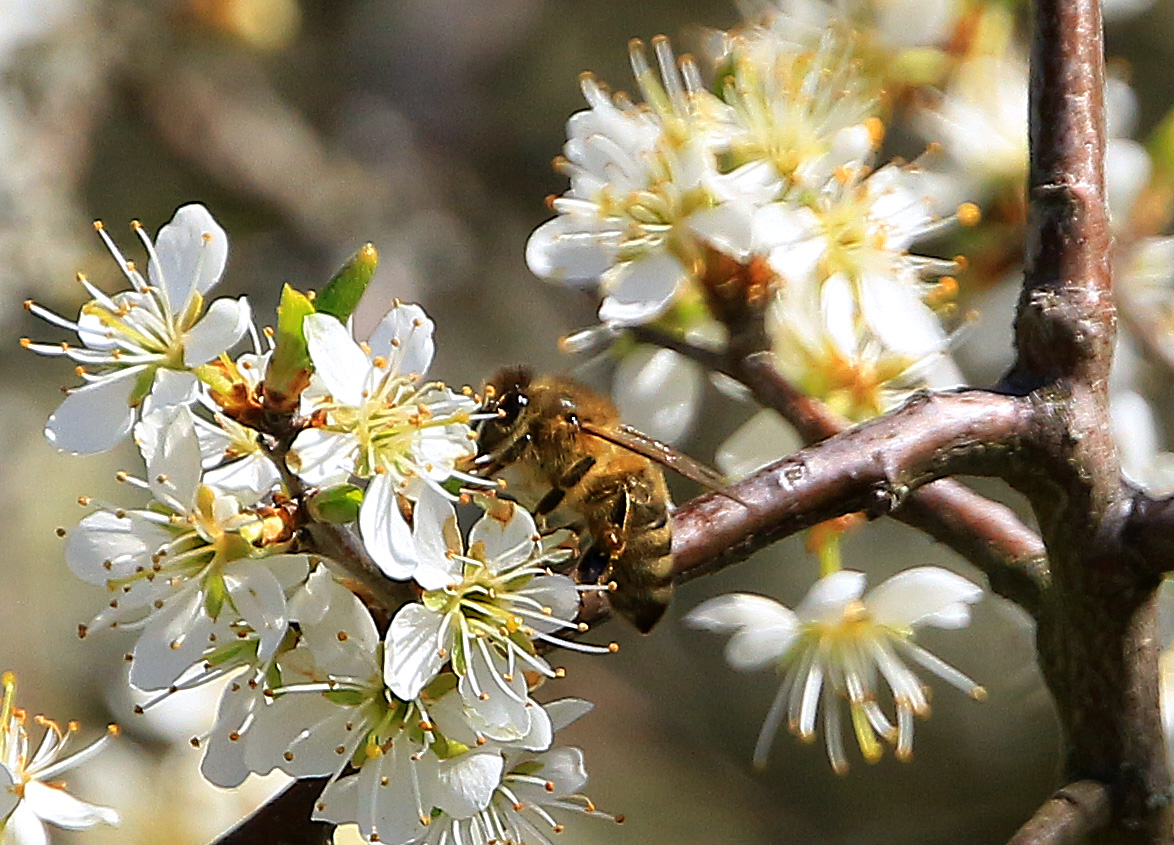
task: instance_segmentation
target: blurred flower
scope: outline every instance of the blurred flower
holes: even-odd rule
[[[694,420],[704,384],[704,372],[700,365],[674,351],[642,344],[623,356],[613,376],[612,397],[624,421],[644,433],[666,443],[675,444],[686,436]]]
[[[202,204],[182,206],[153,242],[137,222],[132,225],[149,254],[148,281],[125,259],[99,222],[96,227],[133,289],[108,297],[79,274],[79,280],[94,299],[83,306],[76,322],[70,321],[30,301],[26,304],[31,313],[55,325],[76,332],[83,346],[22,342],[25,347],[42,355],[63,356],[77,362],[87,384],[71,391],[46,424],[45,437],[62,451],[88,455],[111,449],[131,431],[138,409],[193,402],[198,383],[191,369],[222,354],[241,339],[250,327],[251,313],[246,300],[219,299],[205,310],[204,296],[219,280],[227,258],[227,236]]]
[[[1111,427],[1121,465],[1122,474],[1152,496],[1166,496],[1174,491],[1174,453],[1164,450],[1159,426],[1149,402],[1139,393],[1132,390],[1118,390],[1111,393],[1110,402]]]
[[[724,654],[734,668],[748,671],[774,665],[784,677],[760,734],[754,756],[755,765],[762,766],[785,715],[792,731],[805,740],[813,739],[822,699],[823,728],[829,761],[838,774],[849,768],[843,745],[840,701],[846,699],[858,744],[866,760],[873,762],[884,753],[877,735],[894,744],[896,757],[906,761],[912,754],[914,716],[929,716],[928,690],[904,661],[909,660],[979,700],[986,692],[966,676],[912,642],[916,628],[926,625],[950,629],[965,627],[970,622],[969,605],[981,599],[982,588],[940,567],[913,567],[885,581],[862,598],[866,575],[843,569],[821,578],[795,612],[766,597],[734,593],[704,602],[687,615],[687,624],[715,632],[733,634]],[[897,715],[895,727],[878,704],[878,678],[891,691]]]
[[[118,731],[112,724],[107,734],[84,748],[66,756],[66,750],[79,726],[71,721],[64,729],[51,720],[38,716],[33,720],[46,731],[39,745],[33,748],[26,727],[27,713],[14,706],[15,676],[7,671],[0,680],[3,687],[3,698],[0,704],[0,841],[5,845],[42,845],[48,841],[45,822],[70,830],[85,830],[100,824],[117,825],[120,819],[114,810],[81,801],[65,791],[57,776],[93,758]]]
[[[948,339],[935,314],[906,288],[883,276],[875,276],[859,298],[846,276],[833,277],[814,291],[788,287],[775,298],[767,312],[767,329],[779,371],[805,393],[826,403],[831,410],[855,422],[878,415],[899,403],[913,390],[926,386],[942,362],[948,362]]]
[[[966,58],[956,69],[949,83],[941,95],[915,115],[914,126],[930,141],[940,143],[947,159],[952,164],[946,184],[955,186],[958,197],[968,196],[983,199],[1009,185],[1020,191],[1026,175],[1028,156],[1028,114],[1027,61],[1014,53],[1007,55],[976,55]]]

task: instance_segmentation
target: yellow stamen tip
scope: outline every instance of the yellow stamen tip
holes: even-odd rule
[[[957,209],[957,218],[960,224],[968,227],[976,225],[981,221],[982,214],[980,209],[975,203],[967,202],[959,205]]]

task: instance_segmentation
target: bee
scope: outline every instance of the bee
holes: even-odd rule
[[[534,375],[525,367],[509,367],[498,372],[484,387],[483,411],[496,415],[481,424],[476,465],[484,477],[494,477],[507,471],[513,476],[510,493],[531,497],[520,501],[539,517],[567,525],[589,535],[589,545],[578,563],[577,578],[582,583],[615,583],[609,599],[613,608],[646,634],[662,616],[672,596],[671,514],[672,505],[663,472],[657,462],[711,487],[717,475],[668,446],[622,424],[616,407],[606,398],[568,377]]]

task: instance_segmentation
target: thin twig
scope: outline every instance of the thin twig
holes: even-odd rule
[[[1038,809],[1034,815],[1010,840],[1009,845],[1077,845],[1086,841],[1090,835],[1107,827],[1111,818],[1111,803],[1109,789],[1105,784],[1096,781],[1084,780],[1066,785],[1055,793]]]

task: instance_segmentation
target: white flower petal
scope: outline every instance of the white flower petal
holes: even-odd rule
[[[703,372],[698,364],[673,351],[648,345],[640,345],[622,358],[613,378],[613,398],[625,422],[654,438],[673,445],[687,435],[696,415],[703,385]]]
[[[435,758],[427,757],[420,763],[435,766],[435,775],[425,781],[432,787],[427,796],[431,803],[455,818],[467,818],[486,807],[500,783],[504,765],[500,753],[493,751],[472,751],[451,760],[432,763]]]
[[[117,516],[107,511],[97,511],[88,515],[69,533],[66,548],[66,562],[71,572],[88,583],[103,586],[111,579],[123,578],[133,574],[136,570],[149,568],[151,556],[160,543],[167,541],[169,535],[157,526],[145,525],[154,529],[147,537],[138,529],[145,526],[143,522]]]
[[[871,590],[865,600],[872,616],[877,623],[899,628],[913,627],[922,624],[929,624],[941,627],[957,627],[949,622],[959,620],[959,609],[976,602],[983,596],[982,588],[963,577],[939,567],[924,566],[902,571]],[[969,622],[969,613],[965,612],[965,620]]]
[[[548,221],[537,228],[531,235],[527,243],[525,257],[528,268],[540,278],[581,287],[588,287],[611,266],[615,259],[614,239],[607,236],[608,228],[592,220],[578,217],[560,216]]]
[[[438,635],[445,616],[418,603],[410,603],[400,609],[392,621],[385,639],[384,662],[384,679],[390,689],[401,700],[410,701],[416,698],[424,687],[434,679],[448,658],[441,655]]]
[[[304,317],[303,328],[309,353],[315,367],[315,374],[324,384],[327,390],[337,402],[356,407],[364,405],[364,392],[372,366],[370,358],[352,337],[348,329],[333,316],[326,314],[311,314]]]
[[[779,658],[789,650],[799,629],[799,623],[795,613],[772,599],[755,595],[741,593],[722,596],[707,601],[692,610],[685,618],[685,624],[720,633],[733,633],[725,652],[728,661],[735,669],[746,670],[757,669]]]
[[[294,693],[279,696],[258,711],[249,732],[245,755],[249,770],[263,775],[277,768],[294,777],[317,777],[331,775],[340,770],[350,760],[350,753],[363,738],[359,729],[346,730],[346,724],[358,725],[361,721],[357,709],[335,703],[318,693]]]
[[[192,412],[185,406],[170,406],[155,410],[148,414],[139,425],[142,435],[138,440],[147,469],[147,479],[152,493],[158,501],[175,505],[180,510],[187,510],[194,506],[197,490],[202,476],[202,460]]]
[[[61,788],[49,786],[36,780],[29,780],[24,787],[24,801],[32,812],[45,821],[67,830],[79,830],[88,829],[100,824],[115,825],[119,824],[119,816],[113,809],[87,803],[76,798]]]
[[[369,837],[377,833],[380,841],[396,843],[416,842],[424,831],[419,819],[421,807],[417,803],[414,785],[418,779],[426,780],[431,776],[424,772],[425,766],[412,758],[417,749],[408,744],[406,737],[397,737],[389,752],[364,764],[358,776],[357,794],[358,800],[357,820],[362,831]],[[426,804],[422,807],[426,813],[431,808]],[[427,784],[421,782],[421,792]]]
[[[538,551],[538,532],[533,519],[527,511],[511,503],[503,503],[508,507],[509,515],[504,523],[499,513],[485,513],[470,530],[468,540],[470,548],[482,542],[490,570],[495,573],[514,568],[532,557]]]
[[[0,825],[10,815],[20,802],[20,798],[13,788],[16,784],[15,778],[4,763],[0,763]]]
[[[926,306],[912,289],[884,275],[872,273],[861,282],[860,308],[862,318],[889,349],[916,359],[941,352],[946,348],[946,334],[933,310]]]
[[[44,825],[27,803],[22,802],[9,818],[5,826],[4,835],[12,838],[12,845],[50,845],[49,836]],[[10,844],[5,840],[5,845]]]
[[[234,682],[227,685],[222,692],[214,727],[203,743],[204,754],[199,770],[208,781],[222,788],[235,788],[246,780],[250,772],[245,761],[245,725],[251,721],[254,711],[263,706],[261,690],[253,688],[246,682]]]
[[[806,624],[840,620],[845,608],[849,603],[860,599],[866,585],[866,577],[864,573],[851,570],[840,570],[818,580],[795,611],[800,620]]]
[[[453,581],[453,568],[450,562],[421,557],[412,532],[400,510],[394,490],[394,483],[388,473],[375,476],[368,488],[360,512],[360,531],[369,554],[389,577],[400,580],[415,578],[418,584],[426,590],[442,589]],[[443,498],[436,491],[421,485],[416,503],[422,519],[439,520],[443,509],[437,500]]]
[[[227,235],[203,205],[191,204],[178,209],[171,221],[160,229],[154,242],[159,261],[149,263],[148,272],[151,283],[163,291],[173,311],[182,312],[193,292],[204,294],[218,282],[226,263],[228,244]]]
[[[404,375],[424,375],[430,367],[435,350],[433,338],[434,324],[421,307],[413,304],[399,304],[391,309],[381,320],[369,337],[368,343],[374,356],[384,356],[388,361],[392,371]]]
[[[732,201],[724,203],[714,208],[701,210],[690,216],[688,223],[690,229],[698,236],[716,249],[740,262],[744,263],[749,259],[753,246],[753,221],[756,207],[749,202]]]
[[[355,774],[336,780],[328,785],[315,803],[311,819],[315,821],[324,821],[336,824],[354,824],[358,818],[358,794],[359,776]]]
[[[543,633],[550,633],[567,630],[566,626],[559,624],[556,620],[571,621],[577,616],[580,605],[579,593],[574,581],[569,577],[562,575],[536,576],[527,586],[518,591],[518,595],[523,596],[536,602],[543,608],[550,611],[546,618],[528,618],[528,623],[536,630]]]
[[[292,444],[286,463],[296,474],[309,484],[325,487],[346,482],[355,469],[359,448],[357,436],[352,432],[338,432],[317,428],[308,428],[299,433]]]
[[[552,799],[575,794],[586,786],[588,779],[583,752],[579,748],[569,747],[560,747],[536,756],[533,762],[542,764],[536,775],[554,786],[548,790],[546,784],[523,782],[517,784],[516,793],[520,802],[530,804],[544,804]]]
[[[246,298],[242,297],[237,300],[222,298],[213,302],[204,315],[186,334],[184,341],[184,363],[189,367],[194,367],[218,357],[232,347],[246,335],[251,318],[251,310]]]
[[[506,742],[521,739],[531,730],[531,706],[528,699],[524,672],[515,671],[510,681],[505,680],[509,667],[506,659],[488,649],[489,660],[475,642],[467,653],[467,673],[459,680],[459,691],[465,703],[470,724],[477,730],[492,739]]]
[[[135,408],[129,406],[131,395],[142,372],[141,368],[129,368],[71,391],[48,420],[44,432],[47,440],[60,450],[74,454],[95,454],[108,451],[118,444],[131,430],[135,416]]]
[[[660,315],[668,308],[678,287],[688,276],[688,271],[675,256],[663,249],[645,255],[621,267],[609,286],[609,292],[599,310],[599,319],[603,322],[630,325],[648,322]]]
[[[259,561],[235,561],[224,573],[224,582],[234,608],[259,637],[257,660],[266,662],[273,656],[285,635],[288,626],[284,591],[277,579],[267,566]]]
[[[772,409],[761,409],[722,443],[715,455],[714,462],[726,477],[732,480],[743,478],[768,464],[800,449],[803,443],[797,432]]]
[[[140,690],[158,690],[170,686],[191,666],[199,659],[209,644],[209,637],[215,626],[206,609],[203,594],[193,582],[189,588],[173,594],[150,618],[134,647],[130,673],[130,682]]]
[[[551,720],[552,728],[556,733],[589,713],[594,707],[594,703],[581,699],[565,698],[549,702],[544,705],[545,709]]]

